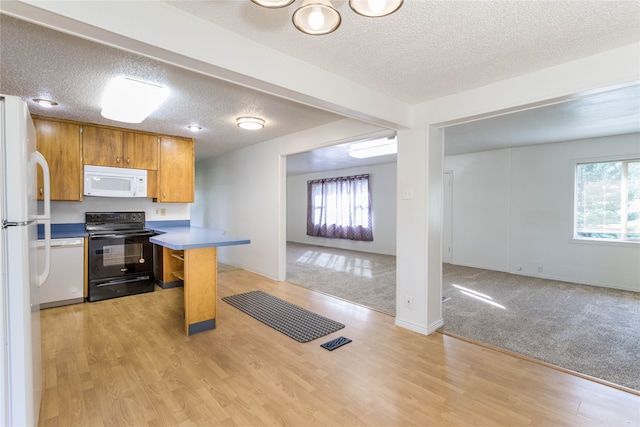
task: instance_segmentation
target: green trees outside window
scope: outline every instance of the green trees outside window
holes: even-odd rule
[[[574,238],[619,240],[620,241],[640,241],[640,159],[629,160],[578,164],[576,171],[575,224]]]

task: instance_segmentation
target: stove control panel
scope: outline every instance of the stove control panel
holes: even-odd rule
[[[85,212],[85,224],[98,223],[114,224],[125,223],[140,223],[144,224],[145,220],[145,212]]]

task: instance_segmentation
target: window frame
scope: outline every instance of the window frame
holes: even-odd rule
[[[577,201],[578,179],[578,166],[584,164],[600,163],[623,162],[640,162],[640,152],[624,155],[602,156],[590,158],[573,159],[570,163],[571,167],[571,178],[572,182],[571,189],[571,228],[569,242],[571,243],[597,245],[619,246],[626,247],[636,247],[640,246],[640,240],[630,240],[580,237],[577,236]]]

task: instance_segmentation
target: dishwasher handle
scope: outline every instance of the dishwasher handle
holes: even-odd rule
[[[51,239],[50,247],[53,248],[78,247],[84,247],[84,238],[70,238],[68,239]],[[45,244],[44,240],[38,240],[38,248],[44,248]]]

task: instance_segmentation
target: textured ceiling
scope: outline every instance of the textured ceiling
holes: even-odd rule
[[[171,135],[196,138],[196,158],[203,159],[273,138],[317,126],[343,118],[337,115],[206,76],[144,57],[52,30],[0,14],[0,93],[18,96],[28,101],[33,114],[134,129]],[[102,92],[112,78],[119,75],[124,75],[151,82],[161,81],[171,89],[170,99],[138,126],[104,119],[100,114]],[[235,120],[240,115],[260,116],[266,120],[266,127],[260,131],[246,131],[237,127]],[[58,107],[47,109],[30,101],[34,98],[52,99],[59,103]],[[195,134],[186,128],[191,123],[204,128]]]
[[[513,147],[624,134],[640,132],[640,86],[634,86],[570,100],[551,105],[467,123],[445,128],[445,155],[451,155]]]
[[[249,1],[220,0],[216,1],[181,1],[167,2],[175,7],[327,71],[410,104],[414,104],[489,84],[640,41],[640,1],[444,1],[406,0],[398,12],[383,18],[366,18],[352,12],[346,0],[334,0],[333,4],[342,15],[342,24],[335,32],[324,36],[308,36],[295,29],[291,23],[291,15],[300,2],[281,9],[265,9]]]
[[[346,1],[333,1],[343,18],[341,27],[330,35],[314,37],[299,33],[291,23],[291,15],[300,0],[283,9],[265,9],[249,1],[219,0],[164,2],[182,16],[187,15],[195,21],[206,21],[263,45],[271,52],[279,52],[408,104],[413,104],[456,93],[640,41],[640,1],[431,1],[407,0],[397,13],[383,18],[364,18],[352,12]],[[102,118],[98,112],[102,89],[113,76],[124,74],[141,79],[166,82],[173,92],[170,99],[154,114],[139,125],[126,127],[167,134],[195,137],[198,160],[340,119],[341,115],[297,103],[259,91],[209,77],[155,60],[0,15],[0,92],[19,96],[28,100],[37,97],[52,97],[61,105],[48,111],[32,103],[30,107],[33,113],[90,122],[123,126]],[[267,126],[261,132],[249,132],[238,129],[233,120],[241,114],[259,115],[267,120]],[[193,123],[203,126],[203,132],[193,134],[184,127]],[[0,13],[12,2],[0,1]],[[113,1],[108,7],[115,9],[125,3]],[[473,150],[484,149],[478,142],[472,144]],[[461,128],[459,134],[474,135]],[[141,26],[150,23],[140,18]],[[471,144],[461,138],[459,144]]]

